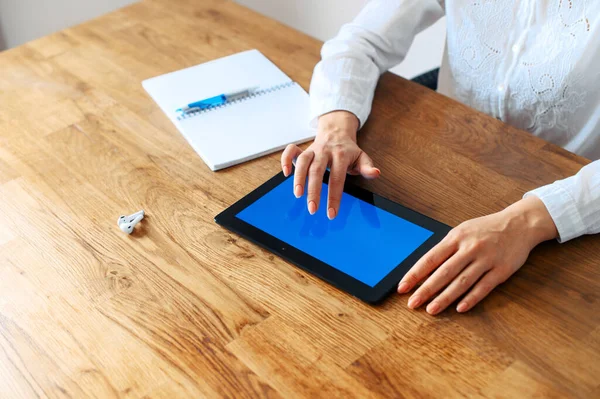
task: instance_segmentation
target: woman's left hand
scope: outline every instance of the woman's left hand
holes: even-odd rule
[[[443,240],[420,259],[403,278],[398,287],[398,293],[407,293],[420,282],[425,281],[408,300],[408,306],[414,310],[432,298],[426,309],[429,314],[434,315],[442,311],[470,289],[457,306],[458,313],[468,311],[500,284],[505,281],[524,264],[531,250],[540,243],[558,236],[556,226],[542,201],[533,195],[517,202],[500,212],[464,222],[452,230]]]

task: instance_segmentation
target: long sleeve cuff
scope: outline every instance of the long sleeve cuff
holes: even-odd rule
[[[373,95],[379,72],[373,63],[359,61],[351,58],[333,57],[322,61],[316,65],[310,89],[310,123],[312,128],[317,126],[318,117],[332,111],[341,110],[353,113],[358,118],[361,128],[365,123],[371,110]]]
[[[555,183],[540,187],[526,193],[523,198],[533,195],[538,197],[545,205],[557,228],[559,236],[558,241],[562,243],[585,234],[586,234],[586,226],[580,213],[575,200],[568,191],[559,184],[559,181]]]
[[[340,110],[349,112],[355,115],[359,120],[359,126],[362,127],[367,118],[368,113],[366,113],[362,110],[363,105],[349,98],[345,98],[333,95],[330,96],[311,99],[310,116],[310,125],[312,128],[316,128],[318,123],[318,119],[320,116],[330,112]]]

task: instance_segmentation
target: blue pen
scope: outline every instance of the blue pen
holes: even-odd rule
[[[186,113],[209,108],[217,106],[246,97],[250,95],[258,89],[258,87],[252,87],[239,91],[231,93],[226,94],[222,94],[202,100],[195,102],[189,104],[183,107],[176,110],[178,112]]]

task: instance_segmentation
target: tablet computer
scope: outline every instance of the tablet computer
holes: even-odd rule
[[[373,304],[379,302],[395,289],[399,281],[418,259],[439,242],[452,229],[446,225],[371,192],[346,182],[337,217],[331,221],[326,217],[328,172],[323,179],[319,210],[311,216],[307,209],[306,194],[300,198],[293,196],[293,174],[286,178],[281,172],[215,217],[217,223],[276,254],[282,258],[362,300]]]

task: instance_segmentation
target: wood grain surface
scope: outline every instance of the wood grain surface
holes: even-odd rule
[[[476,397],[600,397],[600,236],[587,236],[562,245],[551,241],[536,248],[525,266],[472,311],[461,315],[450,309],[435,317],[406,308],[406,298],[394,295],[380,307],[368,306],[214,224],[212,217],[279,171],[279,153],[215,173],[210,171],[142,88],[141,80],[252,48],[257,48],[307,90],[321,43],[227,0],[147,0],[0,54],[0,397]],[[401,78],[386,73],[379,84],[371,118],[358,138],[383,172],[380,180],[357,183],[450,225],[502,209],[530,189],[573,174],[588,161]],[[119,214],[145,209],[148,215],[130,237],[115,226]]]

